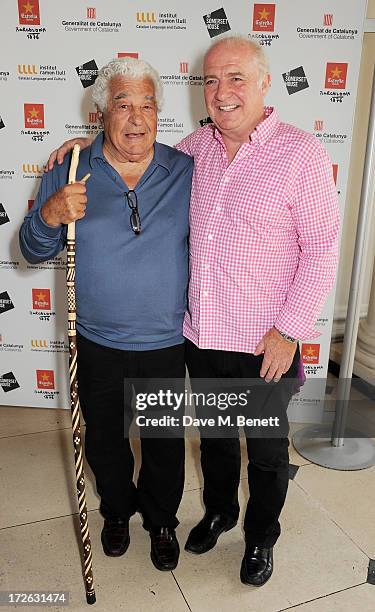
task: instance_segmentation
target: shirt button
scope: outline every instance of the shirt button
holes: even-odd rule
[[[208,240],[212,241],[211,240],[213,239],[213,235],[212,234],[208,234]]]
[[[209,270],[210,266],[209,264],[204,264],[204,270],[207,270],[205,271]]]
[[[203,291],[203,295],[204,297],[208,297],[208,291]]]
[[[229,178],[231,177],[226,176],[228,177],[224,177],[223,182],[227,184],[228,183],[229,183],[231,179]]]
[[[216,211],[219,212],[223,209],[222,208],[221,206],[217,206]]]

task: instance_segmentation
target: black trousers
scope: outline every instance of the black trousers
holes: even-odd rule
[[[256,414],[271,415],[277,405],[277,413],[281,419],[283,433],[282,437],[254,437],[254,431],[244,426],[247,445],[248,459],[248,480],[250,495],[245,516],[244,527],[246,542],[252,545],[269,547],[274,545],[280,534],[279,516],[285,502],[288,485],[289,472],[287,407],[294,390],[294,380],[297,374],[300,356],[298,348],[291,367],[283,379],[283,383],[266,383],[259,378],[263,356],[256,356],[252,354],[224,351],[199,349],[188,340],[186,346],[186,358],[193,391],[199,391],[199,378],[237,378],[256,379],[259,384],[255,387],[245,410],[247,417],[252,415],[252,405]],[[241,459],[238,427],[233,434],[233,427],[229,437],[207,437],[201,428],[201,462],[204,481],[203,499],[207,510],[216,513],[222,513],[236,520],[239,514],[238,489],[240,478]]]
[[[166,439],[151,437],[141,438],[142,463],[138,479],[137,486],[133,483],[134,461],[128,435],[133,416],[128,397],[124,397],[125,379],[133,379],[162,378],[185,378],[185,345],[181,344],[167,348],[147,351],[125,351],[106,347],[90,341],[78,333],[78,385],[81,408],[86,424],[85,454],[96,479],[97,491],[101,498],[100,511],[105,518],[122,518],[126,520],[138,510],[142,513],[146,529],[149,525],[175,527],[179,524],[176,515],[182,497],[184,481],[184,441],[183,436]]]

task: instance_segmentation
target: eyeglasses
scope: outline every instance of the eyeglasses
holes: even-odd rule
[[[141,222],[138,209],[138,204],[136,192],[134,190],[130,190],[125,193],[128,205],[132,211],[130,217],[130,222],[131,228],[136,235],[139,235],[141,231]]]

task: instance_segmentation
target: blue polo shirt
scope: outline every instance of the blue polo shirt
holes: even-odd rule
[[[76,222],[76,274],[77,330],[88,339],[105,346],[127,350],[147,350],[167,347],[183,342],[182,326],[185,309],[188,277],[188,215],[193,165],[192,158],[168,146],[155,142],[153,160],[135,188],[142,227],[139,237],[133,233],[130,223],[130,211],[125,194],[129,189],[117,171],[108,163],[103,154],[103,132],[97,137],[91,146],[81,152],[77,180],[90,171],[91,175],[86,184],[88,201],[85,217]],[[40,215],[40,208],[50,196],[67,183],[70,156],[66,156],[63,164],[44,174],[38,196],[20,228],[20,246],[25,259],[31,263],[38,263],[54,257],[65,247],[67,226],[49,227]]]

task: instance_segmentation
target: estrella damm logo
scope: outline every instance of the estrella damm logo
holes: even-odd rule
[[[36,370],[37,382],[37,388],[40,389],[55,389],[54,372],[53,370]]]
[[[327,89],[345,89],[346,85],[347,73],[348,67],[348,63],[339,63],[327,62],[326,68],[325,87]]]
[[[25,128],[30,129],[44,129],[44,104],[39,104],[24,103],[24,120]]]
[[[138,59],[139,55],[139,53],[137,52],[118,52],[117,55],[118,58],[128,57]]]
[[[155,12],[137,12],[137,22],[142,23],[156,23],[156,19]]]
[[[337,184],[338,168],[338,164],[332,164],[333,177],[334,179],[335,185]]]
[[[41,166],[38,165],[40,164],[35,164],[23,163],[22,166],[23,173],[32,174],[42,174],[43,170]],[[30,199],[29,202],[31,201]],[[32,202],[34,201],[33,199]]]
[[[254,4],[253,15],[253,31],[274,31],[275,19],[275,4]]]
[[[26,75],[37,75],[38,71],[35,65],[18,64],[18,66],[17,70],[19,74]]]
[[[19,23],[22,25],[40,25],[40,17],[39,0],[18,0]]]
[[[37,348],[39,349],[44,348],[48,348],[48,344],[47,340],[43,339],[45,340],[32,339],[31,342],[32,349],[33,348]]]
[[[320,344],[302,344],[301,354],[303,363],[310,364],[318,364],[320,355]]]
[[[50,289],[38,289],[32,288],[32,308],[35,310],[51,310],[51,302]]]

